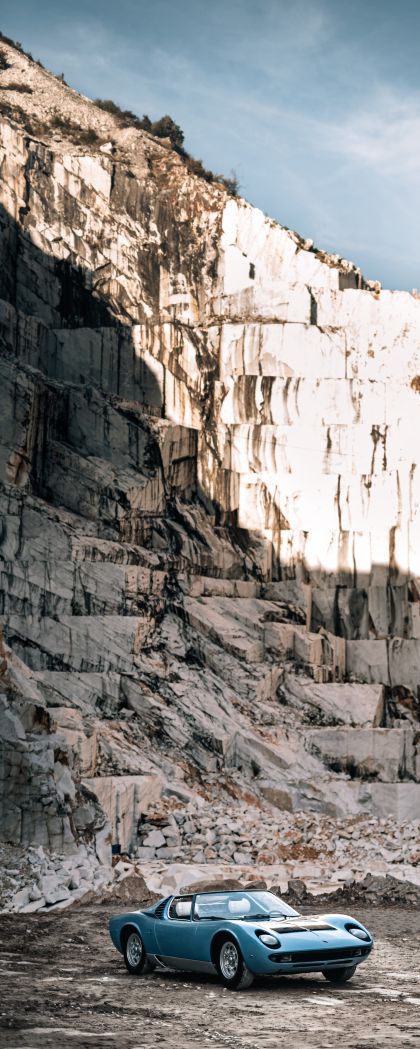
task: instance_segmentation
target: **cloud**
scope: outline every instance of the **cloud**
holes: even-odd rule
[[[389,86],[383,86],[380,90],[376,90],[372,98],[364,102],[363,108],[356,109],[340,122],[334,121],[310,120],[307,124],[313,142],[326,151],[371,169],[383,176],[412,177],[420,180],[420,93],[416,92],[402,96]]]
[[[251,95],[235,99],[235,109],[250,120],[258,123],[258,134],[271,135],[271,155],[286,151],[295,155],[307,152],[308,156],[330,154],[341,167],[331,170],[327,176],[332,182],[338,174],[343,178],[349,165],[370,170],[377,177],[420,180],[420,92],[413,91],[402,94],[389,85],[384,84],[375,88],[370,97],[363,100],[363,105],[350,105],[338,120],[335,108],[331,116],[310,117],[306,110],[295,105],[264,101]],[[277,129],[277,136],[273,135],[273,129]]]

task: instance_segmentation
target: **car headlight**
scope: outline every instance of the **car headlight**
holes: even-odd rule
[[[261,942],[268,947],[280,947],[280,942],[277,937],[271,934],[267,933],[261,933],[256,935],[258,935]]]
[[[367,941],[370,940],[370,936],[366,931],[359,927],[353,926],[347,926],[347,931],[354,936],[361,940]]]

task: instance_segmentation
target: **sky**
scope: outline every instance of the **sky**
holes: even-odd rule
[[[68,83],[90,97],[110,98],[123,107],[156,119],[167,113],[184,129],[186,149],[215,172],[238,174],[241,194],[272,217],[329,252],[336,252],[360,266],[366,276],[392,288],[420,289],[420,0],[250,0],[66,0],[2,0],[0,28],[56,73],[63,72]]]

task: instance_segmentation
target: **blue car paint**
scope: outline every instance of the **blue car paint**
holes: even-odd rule
[[[124,927],[132,926],[140,931],[145,947],[146,953],[154,955],[159,954],[159,949],[156,937],[156,927],[158,919],[154,916],[154,908],[149,910],[128,912],[110,919],[109,924],[109,929],[112,941],[119,952],[123,954],[123,949],[121,941],[121,933]]]
[[[238,943],[247,966],[255,974],[287,974],[318,971],[345,965],[359,965],[368,957],[374,942],[368,930],[358,921],[347,915],[333,914],[310,916],[298,915],[294,918],[274,918],[262,921],[234,919],[230,920],[186,919],[168,918],[168,912],[173,896],[144,911],[133,911],[111,918],[109,925],[111,938],[116,948],[122,953],[121,933],[125,927],[131,926],[139,930],[147,954],[173,968],[211,972],[216,972],[212,959],[211,948],[214,937],[223,931]],[[334,951],[334,958],[326,956],[322,961],[305,958],[304,962],[273,960],[270,956],[302,951],[315,953],[330,949]],[[328,930],[285,931],[288,926],[320,921],[333,927]],[[256,935],[257,931],[275,934],[280,942],[280,947],[266,947]],[[363,929],[370,938],[365,941],[355,938],[345,926],[349,924]],[[352,949],[352,956],[336,954],[342,950]],[[157,905],[160,911],[160,918],[154,914]],[[193,897],[192,912],[194,908],[195,897]]]

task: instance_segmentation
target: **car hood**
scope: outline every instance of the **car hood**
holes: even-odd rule
[[[350,933],[346,927],[349,923],[365,928],[357,920],[341,916],[320,916],[299,918],[275,919],[252,923],[252,928],[276,935],[285,946],[286,942],[297,946],[299,941],[304,941],[308,946],[308,941],[312,941],[315,947],[316,943],[328,943],[332,946],[336,943],[351,945],[355,947],[370,942],[359,940]]]

